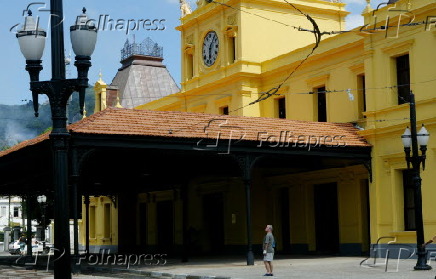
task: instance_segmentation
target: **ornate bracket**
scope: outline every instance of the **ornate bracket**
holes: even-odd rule
[[[242,172],[242,177],[244,181],[251,180],[251,172],[253,167],[256,162],[260,157],[252,154],[235,154],[233,155],[237,162]]]
[[[43,94],[48,96],[52,110],[53,119],[66,117],[66,105],[69,98],[74,91],[80,92],[79,93],[80,112],[83,114],[85,91],[88,86],[88,72],[91,65],[90,61],[91,57],[87,56],[77,56],[75,64],[78,70],[78,79],[54,79],[50,81],[39,81],[39,74],[42,69],[41,62],[40,60],[34,61],[27,60],[26,70],[29,72],[31,82],[30,83],[30,88],[32,93],[34,108],[36,118],[38,115],[38,94]],[[55,122],[53,126],[55,130]]]
[[[53,123],[53,131],[55,132],[66,133],[65,129],[66,115],[66,106],[67,102],[71,95],[75,91],[80,91],[81,87],[81,81],[77,79],[67,79],[63,80],[39,81],[31,81],[31,90],[34,95],[41,94],[46,95],[49,99],[50,104],[52,113]],[[39,114],[38,113],[38,108],[36,103],[35,106],[35,115]]]
[[[363,163],[368,172],[369,176],[369,180],[371,184],[373,180],[372,169],[372,164],[371,160],[366,160],[368,161],[364,161],[364,163]]]
[[[78,148],[73,146],[72,149],[72,176],[75,177],[79,177],[83,167],[83,165],[88,158],[95,152],[95,149],[88,149]]]

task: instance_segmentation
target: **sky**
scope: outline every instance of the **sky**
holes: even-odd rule
[[[69,26],[73,25],[77,16],[81,14],[82,8],[86,6],[88,18],[97,20],[105,16],[116,21],[121,19],[127,21],[131,20],[131,25],[142,20],[158,20],[158,30],[146,30],[142,27],[134,31],[124,29],[120,30],[99,30],[96,48],[92,58],[92,66],[89,72],[90,84],[94,84],[99,78],[100,70],[106,83],[110,84],[120,66],[120,52],[126,40],[140,42],[149,37],[164,48],[164,63],[177,83],[180,84],[181,68],[180,34],[175,28],[180,22],[179,0],[108,0],[102,1],[92,0],[75,0],[73,1],[63,1],[64,8],[65,48],[66,57],[71,54],[72,62],[67,68],[67,78],[77,78],[77,71],[74,62],[74,54],[72,50],[69,35]],[[0,74],[0,104],[14,105],[27,103],[31,98],[31,94],[29,90],[29,76],[25,69],[25,60],[20,51],[15,32],[18,28],[12,28],[18,24],[22,25],[24,21],[23,12],[29,4],[33,3],[30,8],[34,16],[40,18],[40,26],[47,31],[49,26],[49,20],[48,12],[44,10],[49,8],[50,0],[15,0],[7,2],[0,12],[0,41],[1,45],[0,58],[1,63]],[[343,0],[347,5],[346,9],[351,13],[347,18],[347,28],[350,29],[363,24],[363,20],[360,14],[366,6],[366,0]],[[48,39],[42,60],[44,68],[40,76],[40,80],[49,80],[51,76],[51,67],[50,44]],[[195,8],[195,0],[189,0],[193,9]],[[382,1],[372,0],[373,7]],[[40,97],[40,103],[47,99]]]

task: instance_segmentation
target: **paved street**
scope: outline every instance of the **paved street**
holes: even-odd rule
[[[390,278],[400,279],[405,278],[426,278],[431,279],[435,278],[436,270],[425,271],[414,271],[413,267],[416,262],[415,260],[389,260],[387,272],[385,272],[386,265],[381,262],[375,267],[359,264],[365,258],[357,257],[294,257],[285,259],[277,259],[274,263],[274,278],[318,278],[333,279],[344,278],[360,279],[375,278],[379,279]],[[265,271],[262,261],[256,260],[255,266],[246,266],[243,259],[205,258],[191,260],[191,262],[182,264],[178,261],[169,261],[166,266],[138,266],[127,269],[123,267],[116,267],[111,271],[105,266],[92,266],[90,271],[84,270],[85,274],[73,276],[73,278],[88,278],[97,279],[120,278],[135,278],[188,279],[235,278],[244,279],[263,278]],[[30,270],[20,267],[0,266],[0,278],[53,278],[52,272]],[[436,269],[436,264],[433,260],[432,266]]]
[[[385,272],[386,266],[381,259],[379,263],[375,268],[365,264],[360,265],[364,257],[295,257],[291,258],[274,260],[274,278],[323,278],[327,279],[350,278],[357,279],[378,278],[435,278],[436,270],[422,271],[413,271],[416,260],[403,260],[399,261],[392,259],[388,260],[387,272]],[[217,259],[197,259],[185,264],[169,261],[166,266],[152,267],[130,267],[129,272],[136,271],[133,278],[149,278],[206,279],[216,277],[216,279],[221,278],[235,278],[243,279],[264,278],[265,269],[262,261],[256,259],[255,266],[246,266],[244,259]],[[139,272],[145,275],[144,277],[138,277]],[[432,266],[436,269],[436,264],[433,260]]]
[[[23,278],[51,279],[54,277],[52,272],[39,271],[31,270],[26,270],[26,269],[22,267],[10,266],[0,266],[0,278],[20,279]],[[87,275],[76,275],[78,276],[73,276],[74,279],[89,279],[108,279],[108,277],[93,276]],[[114,278],[120,278],[118,277],[111,277]]]

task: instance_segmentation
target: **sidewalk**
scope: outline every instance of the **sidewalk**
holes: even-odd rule
[[[110,278],[161,279],[253,279],[270,278],[263,276],[265,269],[263,263],[260,259],[256,259],[254,266],[247,266],[244,258],[217,257],[195,258],[186,263],[182,263],[178,260],[169,260],[165,266],[132,266],[128,267],[124,266],[90,265],[82,265],[82,274],[73,276],[74,279],[106,279]],[[384,264],[384,259],[379,259],[377,266],[371,268],[372,261],[361,265],[364,257],[332,257],[296,256],[290,257],[278,256],[274,263],[274,278],[282,278],[315,279],[319,278],[328,279],[366,279],[370,278],[383,279],[393,278],[397,279],[408,278],[425,279],[436,278],[436,262],[432,261],[431,265],[435,270],[425,271],[413,271],[416,260],[400,260],[390,259],[388,265]],[[10,266],[0,266],[0,279],[5,278],[17,279],[24,278],[53,279],[53,271],[35,270],[28,270],[24,267]],[[384,271],[387,266],[387,272]]]
[[[366,265],[359,265],[365,258],[361,257],[303,257],[293,257],[278,259],[274,261],[274,278],[323,278],[327,279],[350,278],[356,279],[381,278],[393,278],[397,279],[402,278],[435,278],[436,270],[424,271],[414,271],[413,268],[417,260],[402,260],[398,261],[394,259],[389,259],[387,272],[385,272],[386,265],[382,263],[384,259],[379,260],[380,265],[373,267]],[[123,275],[127,274],[131,274],[132,278],[152,278],[197,279],[207,279],[211,278],[220,279],[237,279],[270,278],[263,276],[265,269],[263,262],[257,259],[254,266],[247,266],[244,259],[212,258],[206,259],[193,259],[188,263],[181,263],[178,261],[170,261],[164,266],[132,266],[128,269],[124,267],[112,268],[113,276],[117,273],[122,273],[124,278],[130,278]],[[89,266],[88,270],[97,275],[101,272],[108,272],[108,267],[99,266]],[[431,264],[434,269],[436,269],[436,264],[433,260]]]

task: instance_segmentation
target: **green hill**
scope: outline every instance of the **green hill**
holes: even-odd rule
[[[49,103],[40,104],[39,109],[39,116],[37,119],[34,115],[33,104],[31,100],[27,103],[22,105],[0,105],[0,150],[3,150],[20,142],[26,140],[33,138],[42,133],[52,126],[51,113]],[[78,97],[78,93],[73,93],[72,98],[68,107],[68,122],[71,123],[81,120],[82,117],[79,112]],[[93,89],[94,88],[90,87],[87,90],[85,99],[86,111],[88,116],[94,112],[95,99]]]

